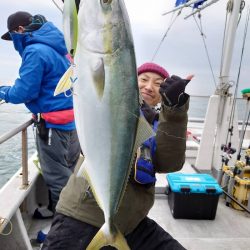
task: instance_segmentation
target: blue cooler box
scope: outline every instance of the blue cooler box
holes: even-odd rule
[[[169,185],[168,201],[170,208],[172,214],[174,218],[193,219],[207,219],[211,220],[215,219],[219,196],[223,193],[222,189],[215,179],[211,175],[207,174],[193,174],[175,173],[171,173],[167,174],[167,178]]]

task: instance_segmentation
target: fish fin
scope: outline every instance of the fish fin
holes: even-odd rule
[[[77,10],[76,6],[75,1],[68,0],[64,0],[63,13],[63,29],[64,37],[67,49],[69,54],[73,57],[74,57],[76,51],[78,35],[78,21]]]
[[[141,107],[143,104],[143,98],[140,92],[139,95],[139,103]]]
[[[54,96],[58,95],[65,92],[71,88],[72,86],[73,81],[74,83],[73,78],[73,66],[71,65],[63,75],[59,81],[54,92]]]
[[[155,136],[155,133],[153,129],[147,121],[143,115],[140,115],[137,128],[137,133],[134,146],[134,154],[141,145],[144,142],[148,139],[153,136]]]
[[[153,129],[147,121],[143,115],[140,115],[137,128],[137,132],[135,141],[133,149],[132,156],[130,163],[130,170],[135,164],[137,159],[136,154],[137,156],[137,151],[141,144],[151,137],[156,135]],[[119,202],[116,204],[118,204],[117,209],[117,211],[120,206],[121,201],[122,203],[122,199],[126,190],[126,188],[124,188],[123,191],[123,193],[121,194]],[[129,176],[130,172],[128,172],[128,174]],[[128,179],[128,175],[127,177],[126,180]]]
[[[91,188],[91,190],[94,196],[96,201],[100,208],[102,208],[102,205],[94,188],[93,187],[93,183],[92,185],[91,178],[90,179],[89,175],[87,171],[87,161],[85,160],[81,163],[80,163],[81,165],[78,171],[77,172],[76,177],[78,178],[82,178],[82,177],[86,179],[89,184]]]
[[[91,68],[93,79],[94,86],[97,94],[100,99],[102,98],[104,92],[105,80],[105,74],[104,63],[102,58],[98,58],[98,60],[95,60],[91,62]]]
[[[140,115],[138,124],[136,137],[134,145],[133,152],[130,164],[130,170],[135,165],[137,158],[137,153],[139,148],[145,141],[151,137],[155,136],[156,134],[153,129],[147,121],[143,115]]]
[[[108,232],[108,226],[106,222],[100,229],[94,237],[90,243],[87,247],[86,250],[93,250],[100,249],[105,246],[112,246],[116,248],[116,249],[129,250],[130,250],[130,247],[129,247],[125,238],[119,230],[114,226],[115,227],[115,231],[114,235],[110,236],[110,233],[106,233]]]
[[[81,152],[78,159],[78,160],[76,164],[75,169],[76,171],[80,171],[79,170],[83,163],[85,158],[83,154]]]
[[[80,163],[81,165],[76,175],[78,177],[83,177],[87,179],[89,181],[88,175],[86,171],[86,161],[82,161],[84,162]]]

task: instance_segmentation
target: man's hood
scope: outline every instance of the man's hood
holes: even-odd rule
[[[67,52],[66,46],[65,44],[64,37],[61,31],[51,22],[47,22],[43,24],[43,25],[40,29],[30,32],[26,32],[22,34],[17,33],[11,34],[14,45],[16,49],[20,54],[21,55],[26,46],[33,44],[39,43],[44,44],[51,47],[57,51],[59,53],[66,56]]]

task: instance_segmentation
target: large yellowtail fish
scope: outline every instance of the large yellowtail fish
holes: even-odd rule
[[[78,173],[79,177],[83,175],[88,181],[98,204],[103,211],[105,222],[88,246],[86,250],[97,250],[104,246],[110,245],[121,250],[130,250],[125,238],[114,223],[114,216],[117,212],[125,190],[132,164],[134,164],[136,151],[143,141],[152,136],[152,130],[144,118],[140,116],[139,101],[139,91],[137,81],[137,73],[133,41],[128,17],[123,0],[82,0],[78,15],[78,41],[74,60],[75,64],[74,73],[78,80],[73,84],[75,118],[78,135],[85,159]],[[69,34],[65,34],[66,43],[73,44],[69,38]],[[65,0],[65,2],[75,0]]]

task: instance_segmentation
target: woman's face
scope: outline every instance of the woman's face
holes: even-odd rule
[[[150,72],[147,72],[143,73],[138,76],[138,84],[140,92],[144,100],[148,105],[153,106],[157,105],[160,101],[161,103],[161,96],[159,92],[160,85],[164,80],[161,76],[155,73]]]

